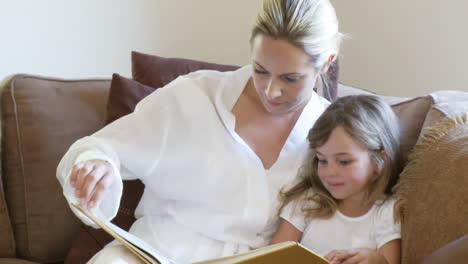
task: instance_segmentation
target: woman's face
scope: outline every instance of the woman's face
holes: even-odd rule
[[[318,74],[317,70],[309,63],[310,57],[301,49],[284,40],[276,39],[260,34],[254,38],[252,49],[253,70],[252,77],[256,91],[261,102],[267,111],[274,114],[282,114],[292,112],[301,109],[307,104],[311,97]]]

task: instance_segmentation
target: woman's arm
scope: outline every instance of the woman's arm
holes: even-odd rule
[[[302,236],[302,232],[300,231],[296,228],[290,223],[287,220],[281,219],[281,221],[278,228],[274,234],[272,240],[270,241],[270,245],[273,244],[286,241],[292,241],[299,242]]]

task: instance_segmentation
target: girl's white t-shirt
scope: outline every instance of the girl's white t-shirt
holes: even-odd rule
[[[394,200],[388,198],[385,202],[377,201],[366,214],[358,217],[349,217],[342,214],[338,209],[330,219],[306,219],[302,210],[301,202],[291,202],[284,207],[281,213],[281,218],[285,219],[303,233],[300,243],[318,254],[324,256],[334,249],[367,248],[378,249],[388,242],[401,238],[400,224],[394,222],[393,214]]]

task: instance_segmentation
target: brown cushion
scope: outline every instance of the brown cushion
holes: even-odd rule
[[[468,233],[468,212],[467,208],[468,198],[466,194],[468,183],[468,114],[458,118],[447,118],[439,122],[430,129],[425,129],[424,133],[409,158],[409,162],[400,176],[400,180],[396,188],[397,207],[403,209],[402,238],[402,263],[419,263],[435,250],[452,241]]]
[[[0,258],[0,264],[40,264],[37,262],[32,262],[24,260],[19,259],[5,258]]]
[[[42,262],[54,262],[63,260],[79,228],[79,221],[72,213],[62,194],[62,190],[55,176],[58,163],[71,144],[79,138],[92,133],[102,127],[105,117],[105,102],[108,96],[109,80],[82,80],[78,81],[53,79],[26,75],[16,75],[5,87],[2,94],[2,123],[3,177],[6,198],[16,241],[17,255],[22,258]]]
[[[1,236],[0,243],[0,258],[11,257],[15,257],[15,242],[7,205],[5,199],[3,188],[4,188],[2,178],[0,173],[0,232]]]

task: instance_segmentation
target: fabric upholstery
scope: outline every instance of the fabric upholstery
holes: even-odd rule
[[[468,184],[468,129],[468,115],[464,114],[458,117],[443,119],[428,129],[424,129],[424,133],[409,157],[409,162],[400,176],[400,180],[395,189],[398,208],[403,212],[402,233],[402,264],[419,263],[434,251],[446,244],[468,233],[468,198],[466,191]]]
[[[24,260],[19,259],[7,258],[0,258],[0,264],[40,264],[37,262],[32,262]]]
[[[11,224],[8,210],[7,205],[5,200],[3,182],[2,178],[0,173],[0,232],[1,236],[0,243],[0,257],[15,257],[15,243],[13,231]]]
[[[460,260],[468,260],[468,233],[462,237],[458,239],[447,244],[433,252],[430,256],[425,259],[422,264],[439,264],[456,263],[460,263]]]
[[[433,102],[432,98],[429,96],[421,96],[423,97],[418,97],[402,102],[395,104],[391,106],[395,113],[398,117],[400,121],[401,131],[402,136],[401,140],[403,156],[406,160],[408,154],[417,142],[425,120],[425,118]]]
[[[156,88],[145,85],[131,79],[126,78],[121,76],[117,74],[113,74],[111,84],[111,88],[109,94],[109,98],[107,106],[107,113],[106,124],[110,123],[119,118],[132,112],[139,101],[154,91]]]
[[[5,86],[2,97],[3,138],[2,142],[3,158],[3,179],[5,194],[16,242],[17,257],[43,262],[53,262],[63,260],[68,252],[71,241],[78,231],[79,221],[72,213],[67,204],[55,175],[58,163],[70,145],[79,138],[94,132],[104,124],[105,114],[105,102],[108,95],[109,81],[99,80],[81,80],[77,81],[52,79],[27,75],[17,75]]]
[[[187,74],[194,71],[205,69],[209,70],[230,71],[238,69],[238,66],[216,64],[186,59],[172,58],[166,58],[137,52],[133,51],[131,56],[132,70],[132,78],[136,81],[144,85],[150,86],[155,88],[159,88],[164,86],[179,76]]]

